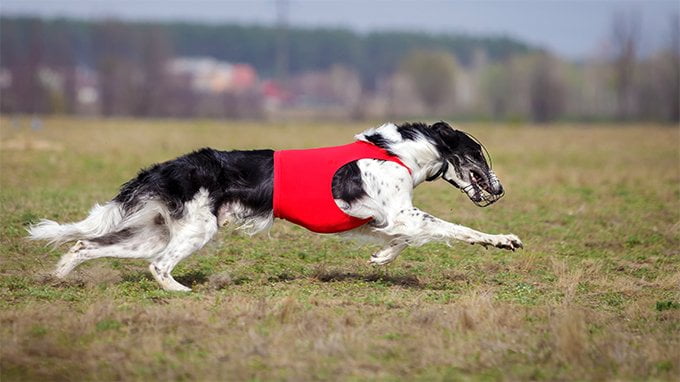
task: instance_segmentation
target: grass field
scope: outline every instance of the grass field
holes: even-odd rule
[[[370,124],[263,124],[230,122],[46,119],[40,131],[29,130],[27,119],[0,119],[1,242],[0,247],[0,377],[1,381],[96,380],[423,380],[672,380],[680,376],[680,129],[650,126],[617,128],[602,126],[525,127],[462,125],[487,145],[508,195],[496,205],[481,210],[444,182],[423,185],[416,191],[416,206],[445,219],[491,233],[515,233],[524,241],[525,249],[515,253],[461,244],[432,244],[407,250],[386,269],[366,265],[374,247],[313,234],[282,221],[269,234],[250,238],[223,231],[201,251],[179,265],[173,275],[194,289],[192,293],[164,293],[148,274],[145,262],[105,259],[85,263],[64,282],[48,277],[64,248],[51,249],[24,239],[26,225],[43,217],[61,221],[81,220],[93,203],[107,200],[141,167],[205,145],[220,148],[286,148],[345,143]]]

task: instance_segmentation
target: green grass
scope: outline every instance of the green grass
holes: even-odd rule
[[[366,263],[375,247],[314,234],[280,221],[268,235],[245,237],[223,230],[210,244],[175,268],[174,277],[195,290],[188,294],[161,291],[141,260],[103,259],[85,263],[64,281],[48,276],[65,247],[54,249],[24,239],[26,226],[42,217],[66,222],[82,219],[93,203],[105,201],[141,167],[205,145],[218,148],[305,147],[345,143],[368,125],[114,120],[50,118],[42,131],[17,130],[0,118],[0,342],[0,380],[40,380],[442,380],[673,380],[680,372],[680,130],[650,126],[618,128],[585,126],[515,127],[479,125],[461,126],[481,139],[489,149],[508,195],[496,205],[481,210],[444,182],[423,185],[416,190],[415,205],[442,218],[490,233],[515,233],[523,240],[526,250],[510,252],[456,243],[409,248],[387,268],[373,268]]]

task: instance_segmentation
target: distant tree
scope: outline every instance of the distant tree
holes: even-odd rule
[[[48,102],[47,93],[40,80],[39,73],[45,56],[44,25],[42,20],[36,19],[31,22],[27,42],[28,54],[25,58],[22,68],[19,68],[18,84],[21,89],[20,101],[22,106],[23,111],[30,113],[43,113],[46,111]]]
[[[139,87],[137,83],[140,79],[139,69],[140,65],[135,60],[139,54],[139,49],[135,49],[139,42],[134,30],[121,22],[108,20],[96,25],[93,38],[95,65],[99,80],[101,113],[105,116],[120,115],[133,115],[138,107],[140,95],[137,91]]]
[[[640,18],[638,13],[626,13],[620,12],[615,14],[612,20],[611,32],[611,40],[613,52],[614,84],[617,100],[617,114],[620,119],[630,119],[633,114],[633,102],[636,58],[640,37]]]
[[[19,112],[19,103],[17,91],[17,75],[22,66],[21,48],[23,44],[20,33],[20,29],[17,22],[8,21],[0,23],[0,67],[7,70],[12,78],[11,82],[7,84],[7,88],[0,97],[0,110],[5,113],[14,113]]]
[[[442,51],[414,51],[406,56],[401,65],[400,71],[410,79],[419,97],[423,102],[431,111],[435,111],[442,106],[454,100],[456,69],[457,64],[455,59],[450,53]]]
[[[51,31],[48,37],[49,42],[47,46],[46,65],[55,70],[62,76],[62,82],[61,94],[56,95],[60,100],[61,106],[52,105],[52,112],[61,113],[74,113],[76,104],[76,58],[75,39],[70,28],[66,25],[59,25],[66,23],[62,20],[57,20],[54,23],[60,26],[50,28]]]
[[[541,53],[536,56],[530,72],[530,110],[532,118],[535,122],[539,122],[543,123],[552,121],[559,117],[563,110],[564,106],[564,98],[565,92],[564,85],[557,74],[557,70],[558,60],[546,53]]]
[[[134,114],[141,116],[158,116],[165,115],[169,112],[165,106],[166,104],[165,99],[170,86],[166,69],[168,61],[172,58],[172,46],[165,29],[153,25],[142,29],[141,40],[141,58],[140,69],[141,67],[139,90],[139,102]]]
[[[481,99],[482,107],[490,113],[491,117],[497,119],[506,117],[510,112],[512,93],[512,74],[508,64],[497,63],[488,66],[484,71],[481,79],[482,95]]]
[[[667,45],[658,53],[647,56],[637,63],[638,69],[635,81],[636,117],[639,119],[678,123],[680,110],[680,24],[677,13],[670,18],[670,34]]]
[[[10,72],[11,82],[7,91],[2,93],[2,111],[21,113],[42,113],[46,111],[48,104],[48,96],[45,88],[42,84],[40,78],[40,69],[45,63],[45,48],[46,44],[45,37],[44,22],[36,18],[27,18],[16,22],[0,23],[0,64]]]
[[[138,95],[136,89],[140,86],[136,78],[143,61],[152,59],[142,57],[146,30],[156,29],[167,37],[172,52],[179,56],[206,56],[226,61],[248,63],[254,66],[261,78],[274,77],[277,72],[277,42],[283,39],[276,27],[230,24],[158,23],[122,21],[83,21],[60,19],[41,21],[46,48],[54,58],[59,55],[58,45],[64,47],[60,61],[67,62],[66,54],[72,54],[71,64],[95,68],[103,87],[100,100],[101,108],[107,113],[122,113]],[[508,38],[484,38],[451,34],[432,35],[428,33],[380,31],[363,34],[336,28],[309,28],[289,27],[286,31],[287,58],[278,60],[281,68],[286,66],[290,76],[309,71],[327,70],[335,65],[341,65],[359,73],[362,88],[370,93],[377,90],[377,86],[399,69],[404,57],[416,49],[442,51],[454,55],[461,65],[470,65],[476,52],[482,50],[492,63],[532,51],[533,47]],[[27,39],[35,19],[23,17],[2,17],[0,19],[2,48],[11,40],[5,32],[14,28],[17,44],[8,44],[16,47],[17,56],[26,57],[30,49]],[[1,66],[7,69],[10,56],[3,53],[0,57]],[[145,106],[137,109],[133,113],[142,113],[150,108]],[[3,105],[11,103],[11,98],[4,98]],[[64,36],[70,42],[64,45]]]
[[[667,68],[668,58],[667,54],[659,54],[647,58],[638,63],[639,72],[636,78],[635,89],[636,107],[636,118],[652,121],[665,121],[668,117],[668,100],[664,98],[667,97],[672,84],[669,83],[669,68]]]
[[[676,13],[670,17],[669,49],[667,53],[669,63],[668,67],[669,71],[669,78],[667,84],[668,93],[667,97],[668,113],[668,118],[671,122],[680,123],[680,14]]]

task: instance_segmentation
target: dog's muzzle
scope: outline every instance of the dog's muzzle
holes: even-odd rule
[[[493,171],[489,169],[488,174],[488,181],[485,181],[473,178],[472,183],[460,190],[465,193],[466,193],[474,204],[480,207],[486,207],[496,202],[504,196],[505,192],[497,177]]]
[[[431,181],[441,176],[446,181],[466,194],[473,203],[480,207],[486,207],[494,203],[500,199],[505,195],[505,191],[497,177],[493,171],[489,169],[487,174],[488,180],[476,179],[473,176],[473,181],[468,185],[464,187],[460,187],[457,183],[452,180],[448,179],[444,176],[448,168],[448,164],[445,160],[443,164],[437,173],[427,178],[426,181]]]

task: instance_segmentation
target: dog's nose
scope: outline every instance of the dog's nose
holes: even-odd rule
[[[490,192],[494,195],[499,195],[503,194],[504,190],[503,187],[498,178],[493,170],[489,170],[489,175],[491,188],[492,192]]]

